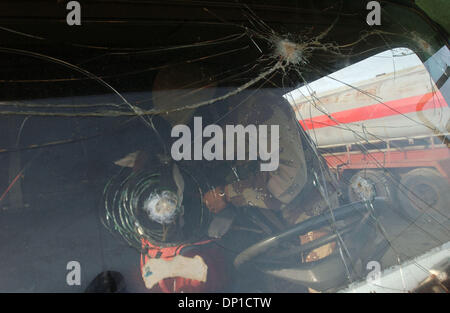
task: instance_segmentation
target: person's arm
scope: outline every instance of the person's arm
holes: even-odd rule
[[[260,172],[254,175],[253,175],[247,179],[223,186],[218,187],[206,193],[203,199],[206,205],[212,213],[217,213],[226,207],[228,203],[232,203],[233,205],[238,207],[245,206],[253,206],[270,209],[279,209],[282,204],[271,192],[267,187],[270,176],[265,172]]]

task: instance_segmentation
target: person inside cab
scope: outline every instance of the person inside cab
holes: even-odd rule
[[[333,178],[296,119],[295,113],[287,100],[270,89],[261,89],[229,97],[225,101],[215,104],[221,108],[221,114],[211,106],[212,116],[211,122],[220,124],[226,134],[226,125],[258,126],[266,125],[270,132],[266,137],[268,150],[272,149],[270,129],[276,125],[279,131],[278,142],[278,165],[271,171],[261,171],[261,166],[265,161],[258,159],[250,159],[247,152],[245,158],[217,161],[191,161],[189,166],[196,167],[201,162],[205,169],[200,171],[207,189],[203,194],[202,201],[212,215],[210,229],[221,225],[213,221],[233,207],[252,207],[256,209],[280,212],[287,226],[295,224],[338,206],[337,188]],[[146,206],[154,212],[147,217],[157,223],[162,223],[159,215],[163,214],[173,215],[170,234],[163,243],[142,238],[141,271],[146,287],[152,291],[173,292],[215,292],[230,287],[230,271],[226,256],[226,251],[216,244],[223,232],[213,238],[206,237],[199,240],[180,243],[179,234],[184,233],[180,229],[184,227],[183,218],[188,214],[187,210],[177,210],[173,195],[160,193]],[[182,66],[165,68],[158,73],[153,84],[152,94],[154,108],[168,110],[212,99],[216,93],[217,85],[208,80],[208,70],[201,65],[187,64]],[[145,171],[154,166],[151,156],[144,149],[132,153],[115,164],[132,167],[134,172]],[[192,120],[196,110],[188,109],[161,115],[171,128],[179,124],[189,124]],[[302,261],[309,262],[327,256],[334,250],[334,244],[328,244],[311,252]],[[327,228],[301,236],[299,240],[302,244],[314,240],[327,233]],[[225,143],[229,138],[224,137],[224,154],[230,154]],[[245,140],[245,146],[250,147],[248,135]]]

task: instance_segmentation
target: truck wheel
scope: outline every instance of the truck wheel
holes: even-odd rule
[[[436,170],[428,168],[418,168],[408,172],[402,177],[398,193],[400,202],[404,213],[409,217],[414,219],[419,217],[419,215],[424,214],[430,215],[438,220],[446,219],[450,218],[450,187],[448,183]]]
[[[396,198],[396,193],[393,187],[391,179],[381,170],[361,170],[352,176],[348,188],[348,197],[351,202],[359,201],[364,200],[372,200],[376,197],[383,198],[390,204],[394,203]]]

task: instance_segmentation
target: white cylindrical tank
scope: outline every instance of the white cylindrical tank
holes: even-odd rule
[[[329,147],[357,143],[403,138],[410,138],[444,134],[449,132],[450,110],[444,98],[435,85],[424,65],[420,64],[388,73],[381,74],[374,78],[320,93],[313,92],[298,98],[291,102],[300,122],[309,133],[319,147]]]

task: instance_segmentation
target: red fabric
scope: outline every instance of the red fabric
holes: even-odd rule
[[[168,278],[160,281],[158,285],[149,290],[152,292],[161,292],[168,293],[189,292],[193,293],[200,292],[216,292],[223,291],[230,282],[228,266],[226,263],[223,249],[216,245],[213,241],[209,240],[192,244],[181,245],[173,247],[162,248],[155,246],[144,239],[142,240],[143,248],[143,253],[141,256],[141,274],[142,274],[144,266],[148,259],[157,257],[159,255],[160,258],[169,260],[177,255],[182,255],[188,257],[193,257],[197,255],[201,256],[208,267],[207,278],[206,282],[202,282],[195,280],[178,277],[176,278]],[[146,245],[149,251],[144,255]]]

